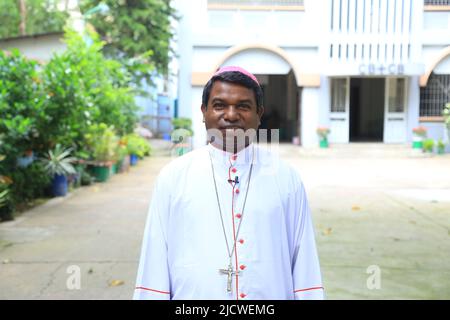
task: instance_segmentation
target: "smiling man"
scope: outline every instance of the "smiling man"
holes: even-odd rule
[[[323,299],[324,295],[312,221],[304,187],[297,172],[268,151],[256,146],[255,137],[264,111],[262,90],[255,76],[240,67],[223,67],[216,72],[204,88],[201,108],[208,135],[208,144],[173,161],[162,170],[157,180],[146,224],[134,299],[281,299]]]

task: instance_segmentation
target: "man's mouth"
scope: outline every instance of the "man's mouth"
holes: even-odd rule
[[[239,129],[244,130],[244,128],[237,126],[227,126],[223,127],[220,127],[220,130],[237,130]]]

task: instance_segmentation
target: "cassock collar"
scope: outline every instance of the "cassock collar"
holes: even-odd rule
[[[209,143],[207,146],[207,150],[211,155],[215,162],[221,163],[226,166],[230,166],[230,164],[237,165],[250,165],[252,161],[253,153],[257,151],[257,147],[255,143],[252,143],[248,146],[237,153],[236,154],[221,150],[215,147]]]

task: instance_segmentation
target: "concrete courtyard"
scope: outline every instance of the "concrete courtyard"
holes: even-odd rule
[[[290,145],[282,145],[279,151],[282,158],[293,165],[301,174],[306,188],[313,216],[325,288],[328,299],[450,299],[450,155],[438,156],[426,156],[412,151],[409,146],[373,144],[332,145],[330,149],[314,149],[308,150]],[[127,173],[114,176],[109,182],[75,190],[65,198],[53,199],[20,215],[13,221],[0,224],[0,299],[131,299],[134,288],[144,224],[155,178],[161,167],[171,159],[161,153],[142,162]],[[74,281],[78,271],[80,282]]]

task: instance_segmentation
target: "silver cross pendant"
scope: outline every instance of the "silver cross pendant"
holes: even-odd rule
[[[232,292],[232,276],[238,274],[236,275],[240,275],[240,272],[238,271],[233,270],[232,264],[230,263],[227,269],[219,269],[220,273],[222,274],[226,274],[227,276],[227,292],[230,293]]]

